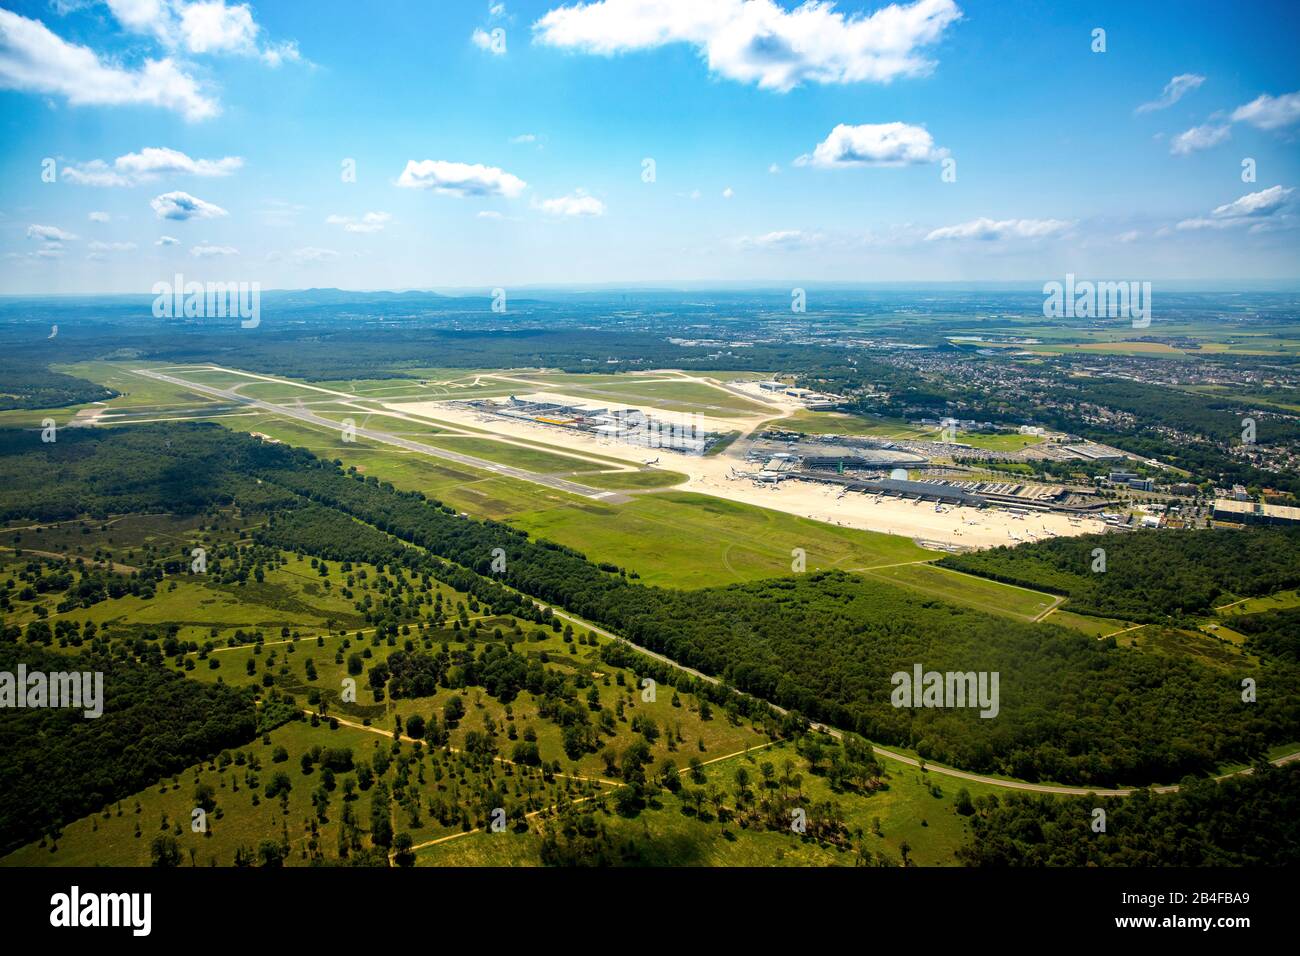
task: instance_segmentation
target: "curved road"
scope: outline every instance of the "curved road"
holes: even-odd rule
[[[926,762],[924,766],[925,771],[994,787],[1030,792],[1072,796],[1126,797],[1146,788],[1099,789],[1095,788],[1039,784],[999,778],[960,770]],[[553,606],[535,600],[538,607],[549,607],[555,616],[614,640],[618,640],[646,656],[669,665],[692,676],[716,685],[723,683],[719,679],[682,665],[663,655],[643,647],[598,626],[591,624]],[[907,755],[873,744],[872,749],[878,755],[912,767],[921,767],[921,761]],[[813,721],[810,726],[838,739],[843,737],[842,731]],[[1273,765],[1280,766],[1300,759],[1300,750],[1270,761]],[[1179,784],[1148,788],[1157,793],[1171,793],[1180,790]],[[1215,780],[1253,773],[1253,767],[1217,776]],[[769,702],[768,706],[780,714],[787,714],[787,710]]]

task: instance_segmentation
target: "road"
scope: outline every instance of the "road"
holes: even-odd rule
[[[357,426],[353,431],[358,436],[413,452],[447,460],[502,476],[533,483],[588,499],[621,504],[632,499],[628,496],[614,491],[603,491],[561,478],[537,473],[448,450],[371,428]],[[132,369],[136,374],[190,390],[200,394],[242,404],[274,414],[285,416],[335,432],[343,430],[340,422],[324,417],[299,406],[282,405],[241,395],[233,390],[195,383],[148,369]]]
[[[1104,789],[1029,783],[973,773],[925,762],[924,769],[928,772],[990,786],[1021,791],[1070,796],[1126,797],[1138,792],[1139,788]],[[590,630],[607,638],[620,641],[644,655],[711,684],[720,685],[720,680],[697,670],[681,665],[664,655],[638,645],[616,634],[578,618],[551,605],[552,614],[577,626]],[[922,761],[904,754],[872,744],[872,749],[879,756],[913,767],[922,767]],[[844,735],[840,730],[813,721],[810,726],[839,740]],[[1270,761],[1277,767],[1300,759],[1300,750]],[[1149,788],[1158,793],[1172,793],[1181,789],[1177,784]],[[1254,770],[1248,768],[1215,777],[1220,780],[1233,776],[1251,774]],[[774,711],[783,715],[789,712],[785,709],[767,702]],[[535,602],[541,609],[549,606],[541,602]]]

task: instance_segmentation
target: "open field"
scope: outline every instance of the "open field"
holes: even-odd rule
[[[534,534],[581,550],[594,560],[606,560],[637,571],[647,584],[701,587],[790,574],[793,548],[804,548],[807,570],[838,568],[843,569],[926,559],[935,556],[904,538],[844,528],[786,514],[695,494],[674,491],[639,497],[618,506],[594,505],[517,514],[509,522]]]
[[[769,423],[771,427],[803,432],[809,434],[835,434],[848,436],[905,439],[934,439],[938,436],[936,430],[925,430],[915,427],[900,419],[892,420],[874,416],[854,415],[838,412],[820,412],[799,410],[786,417]]]
[[[1229,618],[1236,615],[1257,613],[1272,610],[1300,607],[1300,590],[1289,590],[1262,597],[1250,598],[1217,608],[1217,612],[1220,616]]]
[[[1059,608],[1044,618],[1045,622],[1067,627],[1098,638],[1106,636],[1122,630],[1130,626],[1129,622],[1108,618],[1077,614],[1064,608]]]
[[[992,613],[1031,621],[1036,620],[1057,604],[1060,599],[1048,594],[984,579],[928,564],[919,563],[863,570],[864,575],[924,592],[940,599]]]
[[[753,780],[761,777],[760,767],[766,762],[779,769],[789,761],[800,775],[810,805],[827,800],[840,804],[849,833],[860,835],[868,848],[901,862],[905,843],[910,861],[923,866],[956,866],[955,852],[964,840],[968,824],[954,809],[956,793],[964,787],[904,765],[885,759],[887,788],[868,794],[832,791],[825,778],[810,773],[807,760],[784,742],[706,765],[704,773],[707,784],[724,791],[733,790],[736,770],[744,768]],[[624,818],[609,810],[597,811],[597,816],[616,836],[626,839],[648,834],[644,850],[650,864],[700,866],[853,866],[858,854],[787,830],[758,830],[718,821],[710,811],[699,815],[678,795],[664,792],[635,818]],[[527,833],[470,833],[418,850],[416,866],[508,866],[537,865],[542,841],[537,829],[548,821],[541,819]],[[997,790],[975,782],[963,788],[974,798]]]

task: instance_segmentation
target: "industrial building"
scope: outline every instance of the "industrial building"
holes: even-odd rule
[[[722,435],[706,430],[696,423],[656,419],[636,408],[595,408],[580,405],[522,399],[512,395],[506,400],[489,399],[473,400],[457,403],[478,412],[519,419],[554,427],[569,428],[589,433],[596,437],[657,449],[664,449],[686,454],[703,455]]]
[[[1300,524],[1300,508],[1256,502],[1221,498],[1214,501],[1214,520],[1219,521],[1244,524],[1290,525]]]

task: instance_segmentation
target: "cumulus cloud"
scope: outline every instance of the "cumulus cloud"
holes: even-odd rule
[[[123,242],[114,242],[92,241],[86,246],[89,251],[88,259],[101,261],[107,258],[107,254],[113,252],[128,252],[137,249],[136,243],[127,241]]]
[[[733,198],[734,192],[731,187],[726,187],[722,192],[723,198],[728,199]]]
[[[183,152],[163,147],[147,147],[137,152],[117,157],[111,165],[102,160],[93,160],[85,164],[65,166],[60,176],[63,180],[79,185],[102,186],[131,186],[156,180],[162,176],[175,174],[205,177],[228,176],[243,167],[243,158],[231,155],[220,159],[193,159]]]
[[[923,75],[935,65],[918,51],[936,42],[961,13],[954,0],[918,0],[909,4],[891,4],[868,15],[839,12],[832,1],[805,3],[788,11],[772,0],[595,0],[552,9],[533,24],[534,39],[545,45],[593,54],[610,55],[680,43],[692,45],[701,53],[713,73],[783,93],[805,82],[828,84],[888,82],[897,77]]]
[[[232,256],[239,254],[238,249],[230,246],[222,246],[207,244],[201,244],[192,247],[190,251],[191,255],[198,258],[210,258]]]
[[[173,191],[159,196],[151,200],[151,206],[160,219],[182,220],[214,218],[228,216],[227,211],[218,206],[207,202],[182,191]]]
[[[509,142],[513,144],[530,144],[536,142],[537,138],[536,134],[528,133],[523,133],[510,138]]]
[[[572,217],[595,217],[604,215],[606,207],[602,201],[580,190],[570,195],[541,200],[536,203],[537,208],[550,215]]]
[[[880,124],[837,125],[823,142],[819,143],[811,154],[805,154],[795,159],[795,165],[808,165],[826,168],[862,166],[899,166],[934,162],[949,155],[948,149],[935,147],[931,134],[925,128],[898,122]]]
[[[1057,236],[1074,226],[1074,221],[1051,219],[1012,219],[996,221],[986,218],[980,218],[963,223],[931,230],[925,237],[925,241],[944,240],[975,240],[988,241],[1006,239],[1036,239]]]
[[[159,239],[155,241],[155,245],[160,246],[170,246],[179,244],[179,240],[170,236],[164,235],[159,237]]]
[[[439,193],[464,197],[478,197],[501,196],[512,198],[517,197],[528,185],[521,179],[496,167],[445,161],[425,160],[419,161],[409,160],[395,185],[406,188],[431,189]]]
[[[1230,138],[1230,127],[1226,124],[1216,124],[1210,123],[1191,128],[1179,134],[1172,140],[1170,152],[1175,155],[1188,155],[1194,152],[1207,149],[1219,144]]]
[[[257,57],[272,67],[301,59],[296,42],[264,42],[262,28],[256,22],[248,3],[229,4],[224,0],[105,0],[120,24],[129,31],[152,36],[164,46],[194,54],[226,54]]]
[[[1263,221],[1275,216],[1286,206],[1295,188],[1276,185],[1270,188],[1247,194],[1229,203],[1223,204],[1213,209],[1208,216],[1182,220],[1175,225],[1178,230],[1226,229],[1244,226],[1251,227],[1252,231],[1259,231],[1265,225]]]
[[[0,8],[0,88],[58,96],[75,106],[146,105],[172,110],[191,122],[209,118],[220,112],[216,101],[201,92],[198,83],[169,57],[146,61],[137,69],[127,69],[105,62],[90,48],[66,42],[37,21]]]
[[[1264,130],[1273,130],[1280,129],[1300,121],[1300,91],[1276,97],[1265,94],[1233,111],[1231,118],[1237,122],[1244,122]]]
[[[1205,82],[1206,76],[1190,73],[1173,76],[1164,87],[1161,95],[1156,99],[1142,104],[1137,107],[1135,112],[1140,114],[1165,109],[1175,104],[1187,94],[1201,86]]]
[[[30,224],[27,230],[27,238],[45,241],[59,242],[74,241],[78,239],[76,235],[65,231],[55,226],[36,224]]]
[[[88,219],[93,222],[100,223],[106,223],[110,221],[110,214],[103,211],[93,211],[88,214]]]

